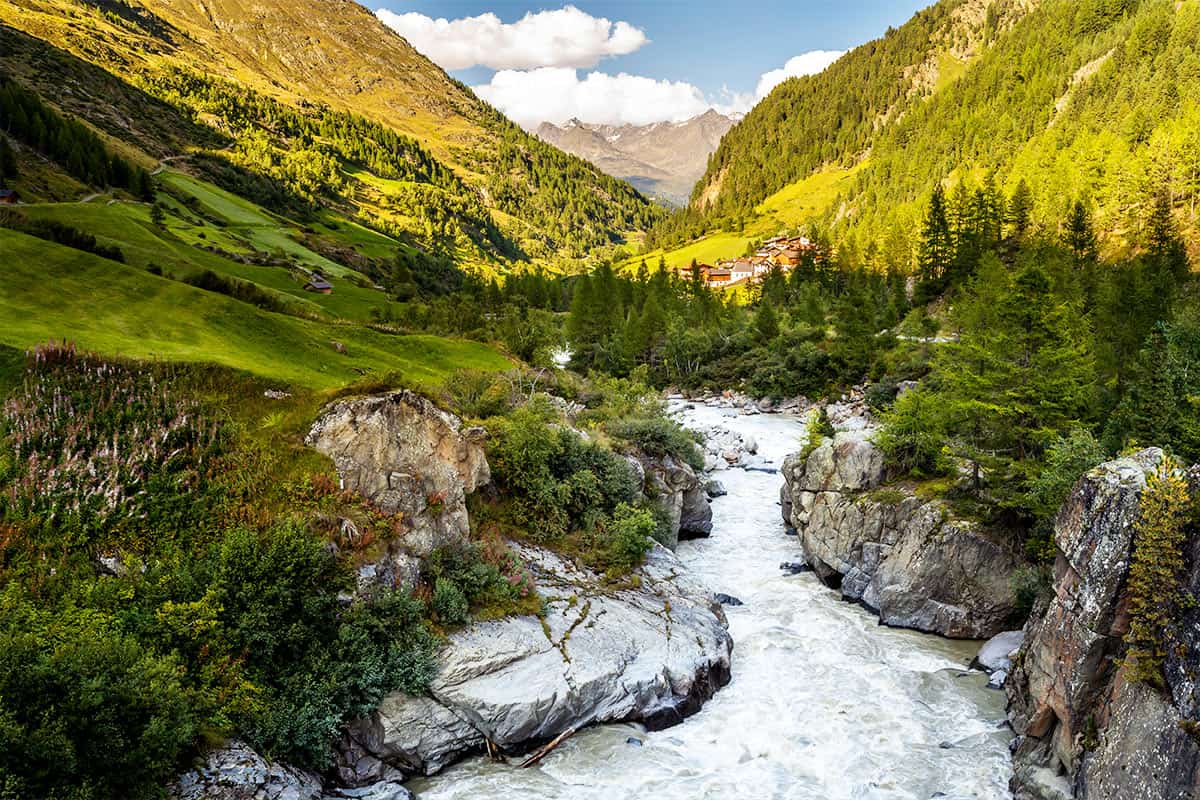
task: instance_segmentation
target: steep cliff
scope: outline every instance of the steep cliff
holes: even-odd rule
[[[964,638],[985,638],[1003,631],[1015,610],[1009,579],[1020,560],[1012,550],[973,521],[957,518],[943,501],[921,499],[910,487],[883,487],[885,476],[883,453],[870,441],[871,427],[840,431],[807,454],[796,454],[784,461],[781,500],[785,522],[797,530],[806,560],[823,582],[840,589],[846,599],[860,602],[878,613],[883,623]]]
[[[1200,612],[1191,608],[1166,635],[1174,645],[1167,651],[1165,692],[1129,680],[1122,664],[1129,621],[1127,581],[1141,499],[1149,475],[1162,466],[1163,451],[1150,449],[1096,467],[1078,483],[1057,516],[1055,533],[1056,557],[1053,593],[1042,613],[1035,613],[1027,625],[1025,643],[1016,658],[1008,687],[1010,718],[1018,736],[1014,743],[1015,772],[1011,787],[1017,800],[1063,800],[1067,798],[1110,798],[1124,800],[1193,800],[1200,796],[1200,745],[1193,733],[1198,715],[1196,676],[1200,668]],[[1185,587],[1194,597],[1200,588],[1200,536],[1193,534],[1187,543]],[[1193,497],[1200,486],[1200,471],[1192,470]]]

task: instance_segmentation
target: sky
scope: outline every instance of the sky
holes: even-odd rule
[[[819,72],[846,50],[882,35],[891,26],[898,26],[933,0],[799,0],[766,2],[715,0],[576,0],[572,2],[524,0],[362,0],[416,48],[520,124],[531,129],[544,120],[560,124],[573,117],[589,123],[632,124],[683,120],[713,108],[725,113],[746,111],[786,77]]]

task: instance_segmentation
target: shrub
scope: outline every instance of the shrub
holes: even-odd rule
[[[919,477],[943,474],[947,468],[947,458],[945,454],[945,413],[937,399],[922,389],[913,389],[898,397],[892,409],[883,416],[883,428],[876,434],[875,442],[883,451],[888,463],[901,474],[909,474]]]
[[[282,524],[263,536],[243,529],[229,532],[217,551],[213,591],[220,608],[219,620],[228,632],[223,638],[231,653],[242,655],[247,677],[263,691],[261,704],[239,721],[249,740],[264,752],[315,769],[330,764],[330,745],[344,721],[373,709],[387,692],[398,688],[410,694],[423,692],[433,674],[434,639],[421,621],[421,604],[394,592],[358,599],[346,610],[337,595],[349,585],[349,576],[323,542],[294,525]]]
[[[250,282],[222,276],[208,269],[184,279],[186,283],[200,289],[225,295],[268,311],[287,314],[288,306],[271,293]]]
[[[503,414],[509,410],[509,383],[504,377],[496,373],[476,370],[458,370],[446,379],[442,387],[454,410],[463,417],[482,419]]]
[[[834,436],[835,431],[829,419],[827,410],[823,407],[810,413],[806,425],[804,444],[800,451],[800,458],[805,461],[821,444],[824,439]]]
[[[115,245],[106,245],[99,243],[95,236],[60,222],[49,220],[31,220],[22,214],[10,209],[0,209],[0,226],[19,231],[28,235],[86,252],[121,263],[125,261],[123,251]]]
[[[669,456],[698,470],[703,468],[704,462],[703,456],[698,447],[697,437],[674,421],[665,417],[644,417],[619,421],[610,424],[607,429],[612,436],[629,442],[649,455],[659,457]]]
[[[469,604],[466,596],[462,589],[453,581],[445,578],[439,578],[436,582],[431,603],[433,611],[438,621],[444,625],[461,625],[469,621]]]
[[[538,403],[516,410],[509,418],[494,420],[491,426],[492,435],[489,445],[489,459],[496,482],[507,494],[516,517],[513,521],[523,527],[538,541],[551,541],[574,529],[586,528],[624,502],[632,502],[637,492],[637,483],[632,468],[619,456],[592,442],[585,442],[572,430],[549,425],[547,409]]]
[[[653,513],[647,509],[635,508],[622,503],[616,510],[607,526],[607,553],[610,569],[622,573],[629,572],[641,565],[647,552],[653,547],[658,525]]]
[[[181,664],[171,656],[157,655],[118,629],[110,616],[72,606],[50,612],[33,607],[11,585],[0,597],[0,794],[16,797],[74,798],[88,800],[115,797],[158,798],[161,784],[171,777],[182,753],[190,746],[200,724],[189,689],[183,685]]]

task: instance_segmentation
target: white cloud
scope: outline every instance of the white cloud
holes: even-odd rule
[[[560,9],[528,13],[515,23],[504,23],[494,12],[453,20],[435,19],[416,12],[398,14],[382,8],[376,12],[379,19],[403,36],[420,52],[448,71],[480,66],[499,70],[532,69],[544,67],[586,68],[596,65],[602,58],[632,53],[649,42],[645,33],[627,22],[595,17],[573,6],[568,5]]]
[[[789,77],[819,73],[841,55],[842,51],[812,51],[790,58],[782,68],[770,71],[760,76],[755,92],[736,92],[724,86],[716,97],[709,97],[697,87],[687,82],[661,80],[622,73],[614,75],[598,71],[589,72],[581,78],[577,70],[569,67],[545,67],[529,70],[507,69],[496,72],[489,83],[473,87],[476,94],[498,108],[517,123],[531,129],[544,121],[560,124],[574,117],[588,123],[641,125],[662,121],[681,121],[703,113],[711,108],[726,114],[747,112],[776,86]]]
[[[756,98],[761,99],[765,97],[778,85],[789,78],[817,74],[821,72],[843,55],[845,51],[814,50],[790,58],[782,68],[769,71],[761,76],[755,91]]]
[[[575,69],[568,68],[542,68],[529,71],[504,70],[496,73],[489,84],[473,87],[477,95],[494,105],[519,124],[531,129],[544,120],[559,123],[575,118],[591,123],[623,124],[628,123],[638,125],[661,121],[680,121],[703,113],[713,105],[696,86],[685,82],[675,82],[625,74],[612,75],[597,71],[589,72],[581,79]]]

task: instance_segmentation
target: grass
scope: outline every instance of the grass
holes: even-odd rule
[[[393,336],[356,325],[317,322],[266,312],[227,297],[210,293],[125,265],[0,228],[0,249],[7,255],[6,290],[0,297],[0,344],[23,350],[50,340],[72,340],[82,349],[134,358],[216,363],[276,380],[318,389],[336,388],[363,380],[365,376],[393,375],[408,385],[435,386],[456,369],[502,370],[511,366],[510,360],[483,344],[428,336]],[[347,346],[345,356],[334,351],[334,340]]]
[[[664,260],[669,268],[687,267],[694,258],[697,262],[712,264],[719,260],[738,257],[744,255],[748,245],[753,241],[752,237],[733,233],[719,232],[709,235],[697,241],[672,251],[655,250],[628,260],[621,265],[621,269],[625,271],[636,270],[643,259],[652,271],[657,265],[661,256]]]
[[[285,301],[297,314],[369,322],[371,309],[388,305],[390,297],[371,287],[364,277],[339,265],[337,272],[323,269],[335,286],[333,294],[321,295],[304,291],[304,273],[281,266],[262,266],[238,262],[200,248],[208,244],[230,253],[250,254],[272,236],[263,222],[250,226],[220,226],[208,223],[162,194],[167,211],[165,230],[152,225],[148,206],[142,203],[97,201],[85,204],[30,204],[21,207],[21,212],[32,218],[55,220],[95,235],[102,243],[119,245],[130,265],[145,268],[153,265],[180,279],[207,270],[256,283],[267,290],[287,296]],[[337,223],[337,229],[322,227],[318,231],[323,237],[347,243],[357,240],[373,241],[373,249],[384,252],[383,237],[351,223]],[[292,245],[307,255],[295,262],[311,267],[326,260],[292,240]],[[275,236],[286,239],[275,221]],[[206,205],[206,213],[217,213]],[[389,256],[399,246],[393,244]]]
[[[865,160],[850,168],[827,168],[789,185],[769,197],[756,207],[755,212],[758,217],[747,229],[766,238],[821,216],[836,202],[838,198],[850,185],[855,175],[865,167]]]

